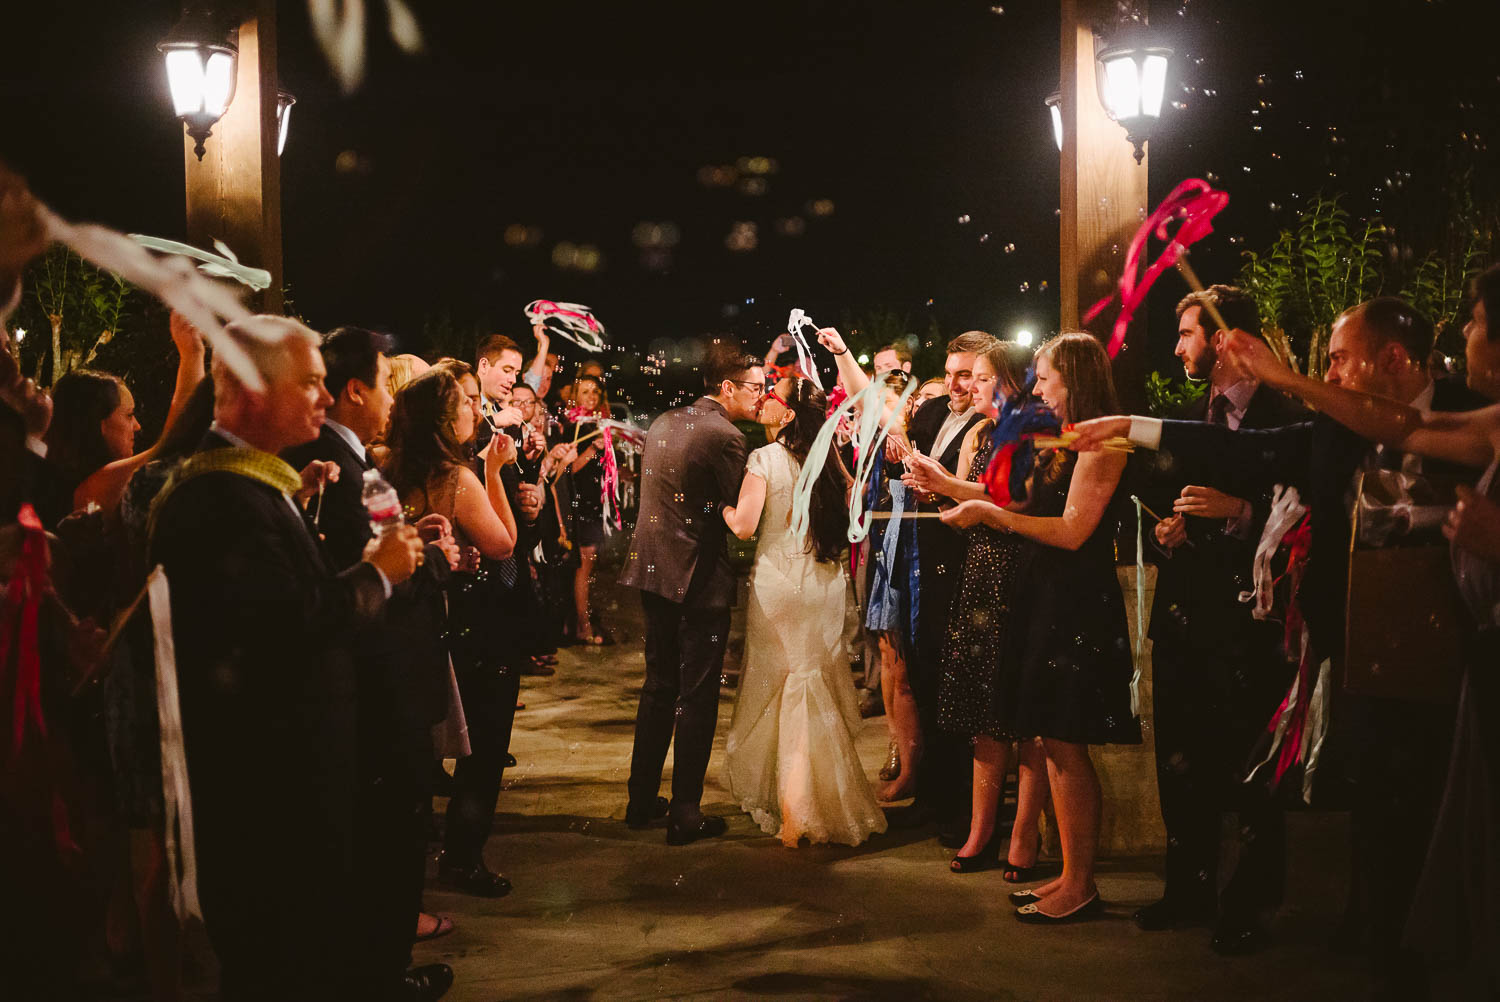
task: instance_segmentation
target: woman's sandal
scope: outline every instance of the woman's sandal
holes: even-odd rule
[[[451,919],[446,916],[432,915],[426,916],[436,919],[436,926],[428,933],[417,932],[414,937],[414,942],[422,942],[436,939],[453,932],[455,926]],[[421,913],[418,918],[419,926],[422,917],[427,913]]]

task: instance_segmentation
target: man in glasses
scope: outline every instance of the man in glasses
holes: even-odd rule
[[[762,362],[727,344],[710,351],[704,365],[706,396],[659,416],[646,433],[637,523],[620,583],[641,590],[646,622],[645,653],[646,673],[638,710],[626,816],[627,826],[641,829],[666,816],[668,844],[679,845],[724,833],[725,819],[701,814],[700,803],[717,720],[720,679],[736,589],[726,550],[727,529],[720,511],[737,500],[747,456],[745,436],[732,422],[753,419],[765,398],[766,383]],[[658,795],[667,750],[675,742],[671,802]]]

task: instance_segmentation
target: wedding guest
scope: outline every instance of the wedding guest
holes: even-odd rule
[[[521,375],[521,382],[530,387],[538,399],[545,400],[550,390],[553,378],[559,362],[558,355],[550,349],[550,337],[543,322],[536,322],[531,329],[537,346],[536,351]]]
[[[418,937],[438,935],[446,920],[420,914],[426,847],[426,806],[431,799],[432,726],[442,720],[447,709],[448,657],[442,637],[446,622],[443,588],[458,554],[442,515],[430,515],[415,525],[428,543],[420,571],[393,592],[382,617],[359,637],[354,650],[360,666],[356,682],[359,723],[360,786],[356,804],[355,859],[360,874],[357,934],[371,992],[402,982],[413,992],[445,976],[440,969],[421,967],[409,971],[414,926]],[[337,568],[355,565],[374,533],[362,497],[363,475],[374,467],[367,444],[385,433],[394,401],[388,391],[390,338],[359,327],[341,327],[325,336],[320,350],[326,367],[325,386],[333,400],[317,439],[285,451],[284,458],[298,469],[314,461],[334,464],[339,472],[309,505],[308,517]]]
[[[942,515],[944,523],[961,528],[981,524],[1022,536],[1029,542],[1017,572],[1012,620],[1019,628],[1009,633],[995,700],[1005,734],[1042,738],[1063,856],[1063,870],[1058,878],[1017,896],[1017,919],[1035,924],[1082,919],[1099,912],[1099,892],[1093,880],[1102,806],[1099,782],[1087,747],[1092,744],[1140,742],[1139,722],[1131,712],[1129,686],[1133,669],[1123,600],[1115,570],[1112,541],[1118,520],[1110,516],[1126,458],[1113,452],[1073,455],[1058,449],[1039,458],[1024,504],[1013,511],[983,500],[967,500]],[[1034,394],[1065,424],[1109,413],[1116,407],[1108,356],[1092,334],[1064,333],[1036,351]]]
[[[1007,731],[998,704],[1002,663],[1009,637],[1013,592],[1026,545],[1020,537],[980,525],[964,531],[967,548],[949,620],[939,692],[938,726],[970,740],[974,749],[971,823],[967,841],[949,865],[955,873],[975,872],[998,864],[1001,839],[997,821],[1013,736]],[[1003,402],[1024,396],[1032,350],[1013,342],[1001,342],[975,359],[970,393],[985,419],[965,437],[955,476],[927,457],[915,457],[907,480],[917,488],[961,501],[988,498],[981,480],[993,455],[993,427]],[[1019,741],[1017,806],[1003,877],[1012,884],[1030,880],[1039,853],[1039,818],[1048,795],[1044,754],[1036,740]]]
[[[1150,625],[1156,765],[1162,815],[1167,835],[1165,887],[1161,899],[1136,911],[1134,919],[1143,930],[1161,930],[1183,925],[1212,925],[1216,950],[1247,954],[1268,942],[1266,915],[1280,903],[1285,885],[1285,822],[1279,802],[1260,785],[1243,783],[1248,754],[1285,693],[1293,670],[1282,649],[1282,625],[1255,619],[1239,595],[1252,588],[1251,565],[1270,498],[1263,491],[1250,501],[1187,478],[1172,463],[1163,463],[1153,478],[1161,487],[1141,491],[1157,512],[1175,511],[1152,529],[1160,554]],[[1212,304],[1232,330],[1258,332],[1262,329],[1256,304],[1243,289],[1213,284],[1205,292],[1188,294],[1177,306],[1178,340],[1175,351],[1189,379],[1208,382],[1207,392],[1174,416],[1235,429],[1276,428],[1308,419],[1308,412],[1274,389],[1218,363],[1228,331],[1216,331],[1207,307]],[[1218,878],[1223,811],[1238,812],[1239,851],[1233,873],[1221,893]]]
[[[1294,486],[1309,507],[1307,557],[1295,598],[1309,636],[1311,665],[1331,661],[1336,678],[1342,674],[1348,618],[1348,574],[1352,527],[1348,499],[1364,470],[1387,468],[1424,476],[1464,476],[1464,467],[1376,444],[1320,412],[1309,421],[1271,430],[1230,429],[1207,423],[1120,417],[1092,421],[1079,429],[1083,446],[1112,435],[1127,435],[1135,445],[1168,453],[1187,476],[1242,498],[1278,483]],[[1452,726],[1451,712],[1440,704],[1343,692],[1329,723],[1327,755],[1352,775],[1351,881],[1344,919],[1335,939],[1336,947],[1365,953],[1377,980],[1387,992],[1419,991],[1422,978],[1419,958],[1400,949],[1401,925],[1417,875],[1409,860],[1420,854],[1432,829],[1443,768],[1440,751]],[[1429,320],[1396,297],[1380,297],[1345,311],[1334,323],[1329,342],[1328,386],[1353,390],[1425,412],[1461,412],[1482,406],[1485,399],[1454,380],[1433,380],[1425,367],[1435,335]],[[1314,393],[1299,383],[1298,396]]]
[[[111,512],[117,505],[132,474],[156,456],[155,446],[135,454],[134,439],[141,426],[135,416],[135,399],[124,381],[110,373],[80,368],[62,376],[53,388],[53,419],[47,434],[48,455],[71,487],[71,496],[65,499],[69,506],[60,515],[95,504]],[[163,428],[165,434],[198,384],[203,380],[206,350],[199,333],[180,315],[173,311],[168,325],[179,357],[174,395]]]
[[[913,398],[916,402],[914,407],[918,408],[923,404],[944,395],[945,389],[945,383],[943,377],[935,377],[926,380],[920,385]]]
[[[898,370],[910,374],[912,369],[913,354],[906,341],[898,341],[883,345],[877,349],[873,357],[874,374],[878,377],[887,371]]]
[[[505,561],[514,551],[517,529],[500,475],[504,459],[514,452],[514,443],[507,435],[494,435],[481,458],[485,474],[483,482],[467,464],[463,447],[475,434],[475,408],[452,373],[441,364],[406,386],[396,398],[388,436],[391,450],[385,474],[401,498],[410,519],[438,513],[447,519],[459,547],[470,556],[449,579],[449,646],[468,723],[472,754],[458,761],[446,818],[443,851],[439,858],[439,879],[460,890],[486,898],[509,894],[511,882],[488,869],[483,856],[501,786],[519,689],[519,678],[507,619],[500,616],[492,573],[479,573],[478,558]]]
[[[609,517],[604,504],[604,465],[607,459],[604,437],[598,433],[597,419],[610,417],[608,398],[599,377],[583,375],[574,381],[570,395],[574,405],[567,412],[568,422],[564,425],[563,438],[577,443],[578,453],[568,469],[572,497],[569,534],[580,561],[574,575],[573,596],[576,613],[575,639],[584,645],[599,646],[614,642],[607,632],[599,628],[591,600],[591,585],[599,549],[606,535],[605,519]]]
[[[893,516],[887,521],[874,521],[869,536],[869,561],[862,569],[868,579],[862,625],[875,638],[879,659],[878,677],[893,748],[892,778],[879,790],[880,801],[888,803],[906,799],[915,793],[924,744],[917,706],[912,692],[908,664],[916,642],[919,593],[915,576],[916,522],[897,515],[915,509],[915,498],[901,480],[901,466],[890,462],[883,453],[876,456],[868,485],[860,485],[867,495],[869,510]],[[900,368],[887,370],[875,378],[887,388],[885,421],[894,415],[910,377]],[[906,422],[898,418],[892,425],[894,430],[905,431]],[[829,344],[837,344],[837,334],[830,331]]]
[[[1468,638],[1466,663],[1445,786],[1407,921],[1399,902],[1384,902],[1388,921],[1405,922],[1404,947],[1422,952],[1432,963],[1462,967],[1476,998],[1500,988],[1500,924],[1493,906],[1500,897],[1495,851],[1500,842],[1495,776],[1500,775],[1500,732],[1494,725],[1500,690],[1494,684],[1494,666],[1500,658],[1500,505],[1496,471],[1500,464],[1500,405],[1456,414],[1427,411],[1381,395],[1316,383],[1287,370],[1254,338],[1236,333],[1226,346],[1226,354],[1243,373],[1303,398],[1320,413],[1393,450],[1419,454],[1483,472],[1474,488],[1459,486],[1459,500],[1443,528],[1453,547],[1453,562],[1460,592],[1477,628]],[[1492,266],[1474,280],[1470,321],[1464,326],[1467,385],[1490,401],[1500,400],[1500,337],[1492,319],[1500,310],[1500,266]]]
[[[411,576],[423,554],[416,529],[403,526],[376,539],[355,566],[338,573],[323,555],[291,497],[313,487],[276,456],[279,452],[317,437],[329,402],[316,335],[292,319],[261,316],[230,325],[226,331],[253,360],[264,387],[255,390],[240,380],[218,355],[214,358],[215,420],[201,447],[164,489],[155,510],[150,559],[164,565],[169,583],[185,748],[191,780],[199,890],[206,926],[220,963],[220,993],[227,999],[325,999],[345,994],[360,981],[364,966],[349,935],[356,924],[352,842],[357,773],[354,642],[381,615],[391,588]],[[284,921],[289,900],[321,917],[318,937]],[[446,981],[433,981],[424,996],[433,999],[447,989]]]
[[[958,849],[968,838],[972,755],[964,741],[937,728],[937,693],[949,611],[963,561],[964,546],[961,537],[929,519],[918,523],[917,547],[921,586],[918,631],[915,649],[908,658],[908,674],[918,709],[925,746],[923,763],[917,779],[915,809],[910,816],[897,815],[892,824],[900,826],[932,819],[938,823],[940,843]],[[921,406],[912,418],[907,434],[890,436],[887,459],[913,448],[934,459],[949,473],[955,472],[964,437],[983,418],[973,405],[970,389],[974,359],[994,346],[996,339],[983,331],[968,331],[948,343],[944,377],[945,394]]]
[[[586,378],[591,378],[602,383],[604,372],[603,364],[597,359],[591,358],[582,361],[577,365],[573,382],[563,387],[559,393],[559,406],[564,412],[578,405],[574,398],[577,381]]]

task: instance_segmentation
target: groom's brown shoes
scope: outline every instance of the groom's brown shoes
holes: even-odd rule
[[[727,830],[727,823],[723,817],[705,815],[696,820],[683,823],[672,820],[668,823],[666,840],[668,845],[681,846],[702,839],[722,836]]]

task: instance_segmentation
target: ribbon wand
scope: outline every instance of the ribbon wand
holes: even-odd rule
[[[1186,282],[1193,291],[1200,294],[1205,293],[1205,288],[1187,260],[1188,252],[1187,248],[1183,248],[1175,262],[1176,267]],[[1219,330],[1230,331],[1230,325],[1226,322],[1212,298],[1204,295],[1199,301],[1209,314]]]

